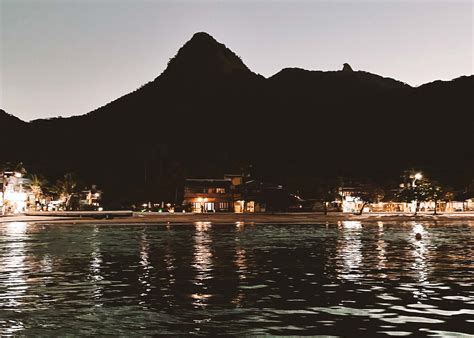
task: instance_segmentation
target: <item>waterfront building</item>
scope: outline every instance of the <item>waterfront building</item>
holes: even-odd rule
[[[101,207],[102,191],[98,190],[96,186],[92,185],[91,189],[87,188],[79,192],[73,193],[70,199],[63,202],[63,205],[69,210],[95,211],[98,211],[102,209]]]
[[[232,179],[228,178],[222,179],[186,179],[184,186],[184,198],[183,205],[188,207],[194,213],[232,211],[234,207],[233,200],[234,202],[233,191],[231,191]]]
[[[187,207],[190,211],[198,213],[205,212],[232,212],[241,213],[246,212],[251,213],[255,212],[278,211],[299,210],[302,206],[302,200],[297,196],[291,194],[281,186],[256,180],[243,175],[233,175],[228,174],[222,179],[186,179],[184,186],[184,198],[183,205]]]
[[[388,191],[386,195],[375,201],[368,202],[365,198],[367,191],[370,187],[363,185],[353,185],[339,188],[340,201],[334,201],[340,204],[340,209],[345,213],[358,213],[364,207],[363,212],[396,212],[415,213],[417,201],[407,202],[400,202],[395,200],[396,189]],[[474,197],[465,192],[455,194],[455,199],[451,200],[441,200],[436,202],[436,210],[439,212],[453,212],[474,211]],[[435,205],[435,201],[418,201],[418,212],[434,212]]]
[[[26,211],[30,205],[34,205],[35,201],[35,197],[31,187],[31,180],[23,176],[22,172],[10,171],[6,171],[0,174],[0,206],[2,215],[21,213]]]

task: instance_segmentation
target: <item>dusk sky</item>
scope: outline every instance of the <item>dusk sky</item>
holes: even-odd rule
[[[438,79],[447,80],[473,73],[473,1],[468,1],[302,1],[131,1],[93,0],[42,1],[0,0],[1,22],[0,108],[24,120],[48,117],[84,114],[129,92],[152,80],[164,70],[168,61],[195,32],[206,31],[236,53],[252,71],[268,77],[287,67],[298,67],[313,70],[339,70],[346,61],[355,70],[363,70],[399,80],[415,86]]]

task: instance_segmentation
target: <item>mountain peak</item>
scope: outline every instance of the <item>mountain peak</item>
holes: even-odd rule
[[[211,35],[205,32],[196,32],[192,38],[181,47],[175,57],[171,59],[165,72],[167,74],[192,76],[193,74],[199,76],[209,76],[221,74],[231,73],[235,71],[242,71],[251,72],[248,68],[237,55],[224,45],[215,40]]]
[[[211,35],[206,32],[196,32],[189,41],[197,41],[195,40],[202,41],[206,41],[216,43],[218,43]]]
[[[345,63],[344,62],[342,71],[347,72],[353,72],[353,70],[351,66],[347,63]]]

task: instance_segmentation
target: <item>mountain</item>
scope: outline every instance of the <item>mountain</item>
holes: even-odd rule
[[[340,71],[311,71],[294,68],[285,69],[267,79],[251,71],[235,53],[206,33],[196,33],[174,56],[162,74],[140,88],[86,115],[18,123],[23,129],[14,153],[32,170],[54,177],[71,170],[86,182],[99,184],[111,200],[125,204],[142,200],[172,200],[184,177],[217,177],[228,172],[238,172],[252,165],[253,174],[258,177],[288,185],[292,189],[310,195],[313,181],[321,177],[343,176],[363,179],[370,177],[385,183],[391,178],[395,181],[402,170],[412,167],[421,168],[434,177],[460,187],[471,179],[474,168],[470,136],[473,130],[472,101],[473,75],[446,82],[436,82],[413,88],[403,82],[362,71],[355,71],[346,63]],[[0,162],[11,161],[13,154],[0,152]]]
[[[0,110],[0,137],[2,141],[2,144],[0,148],[0,168],[3,162],[19,162],[22,160],[21,156],[18,152],[17,147],[19,144],[23,144],[22,139],[20,135],[25,135],[26,131],[28,127],[28,124],[14,116],[1,109]]]
[[[6,129],[1,131],[5,131],[10,128],[20,127],[25,125],[25,122],[24,122],[18,118],[8,113],[1,109],[0,110],[0,125],[2,126],[2,130],[4,128]]]
[[[228,74],[241,72],[246,73],[252,73],[238,56],[224,45],[216,41],[213,37],[208,34],[203,32],[199,32],[194,35],[178,52],[176,56],[170,60],[167,68],[162,75],[162,77],[186,79],[190,77],[195,78],[218,76],[224,74]]]

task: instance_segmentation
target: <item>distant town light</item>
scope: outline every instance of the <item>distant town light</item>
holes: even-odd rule
[[[421,180],[423,176],[421,173],[416,173],[414,177],[416,180]]]

